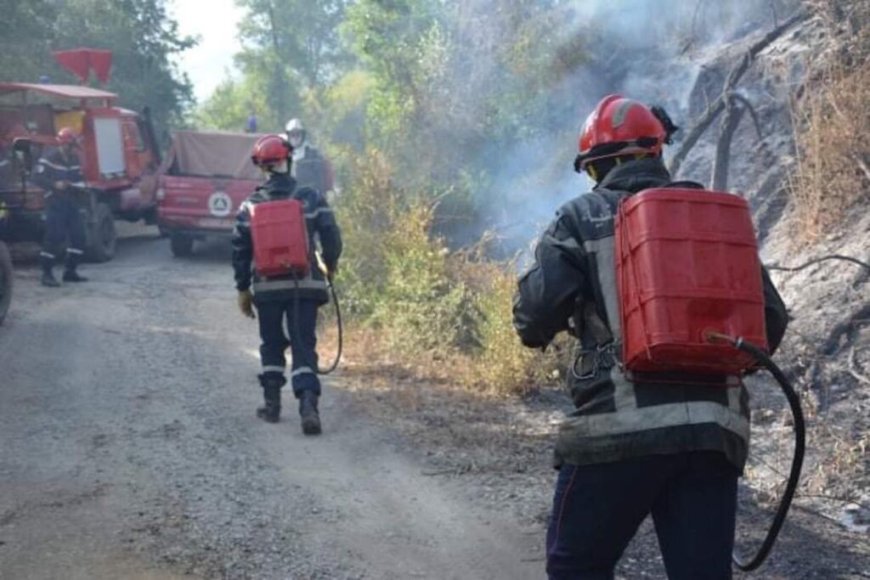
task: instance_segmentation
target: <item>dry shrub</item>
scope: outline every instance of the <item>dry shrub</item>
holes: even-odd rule
[[[793,106],[798,154],[798,170],[791,187],[796,209],[797,240],[811,242],[826,234],[846,217],[850,209],[870,199],[870,61],[870,0],[807,0],[807,6],[822,20],[832,48],[825,60],[812,70],[803,98]]]
[[[395,183],[391,167],[377,151],[370,151],[356,163],[353,186],[336,203],[346,243],[340,279],[343,303],[352,336],[367,328],[378,344],[368,350],[367,363],[393,369],[407,369],[423,379],[435,379],[475,391],[501,395],[520,393],[546,380],[554,362],[522,346],[512,326],[512,301],[516,286],[517,267],[513,262],[495,262],[485,258],[485,239],[472,250],[451,253],[442,239],[432,233],[438,202],[402,189]]]
[[[818,91],[810,91],[796,109],[797,142],[799,154],[797,175],[792,188],[796,208],[800,237],[806,241],[811,241],[829,232],[830,228],[841,222],[851,208],[860,203],[867,202],[870,189],[870,63],[865,63],[850,73],[840,69],[830,74],[824,88]]]

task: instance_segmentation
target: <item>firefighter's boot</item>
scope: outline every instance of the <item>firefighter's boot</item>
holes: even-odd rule
[[[88,280],[87,278],[80,275],[77,271],[77,267],[80,261],[81,254],[74,252],[68,250],[65,263],[65,270],[62,278],[64,282],[84,282]]]
[[[54,258],[44,254],[40,256],[41,269],[42,267],[41,285],[48,287],[58,287],[61,285],[54,276],[53,271]]]
[[[259,407],[256,412],[256,416],[267,422],[276,423],[280,420],[281,402],[281,388],[286,383],[286,379],[280,375],[273,375],[269,373],[259,375],[260,382],[263,388],[264,402],[263,406]]]
[[[318,407],[318,396],[314,391],[306,390],[299,395],[299,411],[301,419],[302,430],[305,435],[317,435],[322,433]]]

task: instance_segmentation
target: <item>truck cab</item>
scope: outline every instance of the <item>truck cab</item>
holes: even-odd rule
[[[250,155],[256,140],[262,135],[213,131],[177,131],[172,138],[172,144],[159,171],[158,206],[158,225],[162,232],[169,236],[171,252],[177,257],[189,256],[193,251],[194,242],[209,237],[229,237],[233,229],[235,216],[240,206],[263,180],[259,170],[251,163]]]

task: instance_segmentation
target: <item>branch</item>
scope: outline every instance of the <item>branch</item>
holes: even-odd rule
[[[758,54],[793,25],[807,18],[808,14],[804,12],[799,12],[774,29],[750,47],[748,51],[730,73],[726,81],[721,95],[711,104],[689,132],[679,149],[672,159],[669,170],[674,177],[678,172],[682,163],[688,154],[709,126],[722,111],[725,107],[729,94]]]
[[[736,100],[743,104],[745,108],[750,114],[759,140],[763,140],[764,138],[761,128],[760,122],[756,110],[748,99],[739,93],[735,92],[730,95],[730,99]]]
[[[838,350],[840,339],[843,335],[851,333],[860,320],[870,316],[870,301],[851,314],[847,319],[836,324],[829,333],[825,341],[818,348],[818,352],[824,355],[829,356],[835,354]]]
[[[730,149],[733,135],[740,123],[745,109],[735,104],[735,99],[729,98],[726,105],[725,114],[721,126],[721,133],[718,141],[714,165],[712,175],[711,186],[714,191],[726,191],[728,183],[728,174],[730,163]]]
[[[854,154],[850,154],[849,156],[862,170],[866,178],[870,181],[870,169],[866,163],[860,158]]]
[[[870,378],[867,377],[859,373],[856,366],[855,357],[855,346],[853,345],[851,349],[850,354],[848,359],[849,365],[849,371],[852,376],[861,382],[870,385]]]

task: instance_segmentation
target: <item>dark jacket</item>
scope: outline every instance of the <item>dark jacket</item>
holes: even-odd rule
[[[309,187],[297,188],[295,180],[287,174],[272,173],[267,182],[258,188],[241,206],[237,215],[232,239],[234,272],[237,290],[242,291],[252,288],[257,302],[290,299],[298,294],[299,298],[313,299],[323,303],[328,302],[327,285],[324,275],[317,266],[315,254],[319,243],[324,264],[331,271],[335,271],[342,249],[341,235],[332,210],[319,192]],[[257,275],[253,261],[253,247],[250,229],[250,211],[252,206],[265,201],[295,198],[302,202],[309,239],[310,254],[309,259],[311,266],[307,277],[295,281],[291,275],[267,278]]]
[[[608,462],[640,456],[699,450],[722,451],[739,470],[743,468],[748,453],[749,427],[748,393],[738,376],[715,375],[700,377],[674,374],[665,379],[629,381],[618,365],[619,348],[596,350],[611,337],[618,345],[620,341],[614,254],[614,217],[620,200],[647,188],[666,186],[671,177],[659,159],[640,159],[616,167],[589,193],[578,197],[565,204],[539,240],[533,266],[521,277],[514,307],[514,325],[524,345],[544,348],[560,330],[570,330],[578,339],[578,360],[567,377],[576,410],[561,427],[556,449],[556,463],[587,464]],[[787,322],[786,309],[766,272],[762,272],[769,345],[773,351],[781,341]]]
[[[302,156],[298,159],[294,159],[292,165],[292,175],[296,180],[299,187],[310,187],[315,189],[325,195],[329,191],[333,188],[333,181],[332,168],[328,161],[317,148],[309,145],[305,145],[301,152]]]
[[[55,182],[62,181],[82,185],[83,179],[79,157],[73,152],[65,156],[60,148],[52,148],[39,158],[34,169],[32,180],[37,185],[46,191],[46,197],[58,193],[63,193],[68,190],[55,190]]]

